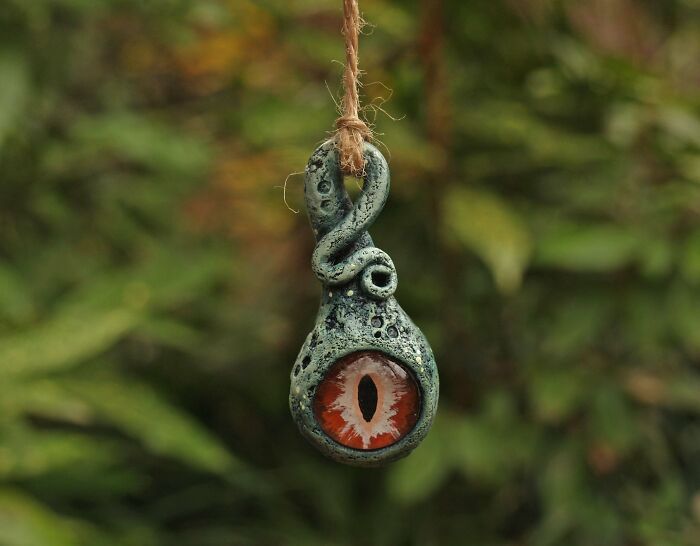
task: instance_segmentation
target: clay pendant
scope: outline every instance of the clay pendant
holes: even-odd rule
[[[322,452],[337,461],[358,466],[375,466],[401,458],[411,452],[427,434],[437,409],[439,382],[435,360],[427,340],[399,305],[394,295],[397,285],[397,274],[391,258],[383,251],[375,247],[367,231],[381,212],[389,193],[390,179],[388,166],[382,154],[372,145],[364,144],[365,173],[362,193],[353,205],[346,191],[334,143],[330,141],[320,146],[311,157],[305,172],[305,195],[308,214],[317,242],[312,261],[313,270],[323,285],[323,294],[315,325],[300,351],[291,373],[290,409],[302,434]]]

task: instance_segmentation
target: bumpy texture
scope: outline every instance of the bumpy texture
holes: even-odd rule
[[[364,143],[365,175],[362,193],[353,206],[344,185],[337,151],[333,141],[328,141],[319,147],[310,158],[306,171],[305,192],[307,211],[317,242],[312,262],[313,270],[324,285],[320,307],[314,328],[308,336],[298,356],[291,373],[290,409],[303,435],[325,454],[337,461],[358,466],[377,466],[400,458],[411,452],[427,434],[437,409],[439,380],[433,353],[423,334],[402,309],[393,295],[397,286],[397,274],[391,258],[383,251],[375,247],[367,231],[381,212],[388,196],[390,183],[389,170],[385,159],[375,146]],[[393,445],[373,451],[356,450],[340,445],[323,432],[315,418],[312,407],[316,389],[330,367],[341,358],[358,351],[379,351],[402,363],[413,375],[421,390],[421,412],[414,429]]]

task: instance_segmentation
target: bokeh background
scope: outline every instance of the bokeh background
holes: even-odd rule
[[[360,0],[369,24],[361,43],[364,106],[391,163],[393,195],[373,230],[375,241],[393,256],[399,271],[398,299],[431,341],[439,364],[443,388],[437,424],[413,456],[381,470],[358,470],[330,463],[301,439],[287,411],[289,372],[314,319],[320,288],[309,267],[313,241],[303,209],[302,176],[290,177],[283,202],[284,179],[302,170],[310,153],[328,135],[336,115],[342,59],[341,0],[0,0],[0,546],[687,546],[700,544],[700,2],[698,0]]]

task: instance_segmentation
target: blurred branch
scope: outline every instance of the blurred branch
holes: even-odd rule
[[[460,283],[461,275],[459,255],[445,242],[446,224],[445,199],[455,178],[451,172],[451,156],[452,134],[450,118],[451,103],[445,63],[445,10],[443,0],[422,0],[421,25],[419,44],[419,52],[423,70],[423,94],[425,101],[425,129],[430,151],[437,155],[436,168],[428,173],[426,182],[429,186],[430,202],[434,219],[432,236],[435,242],[439,267],[439,281],[441,293],[441,315],[439,323],[444,341],[440,360],[446,359],[444,370],[458,370],[463,364],[462,359],[467,338],[460,316],[460,308],[462,301]]]

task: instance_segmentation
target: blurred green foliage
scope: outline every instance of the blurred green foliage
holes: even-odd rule
[[[344,468],[323,459],[300,439],[287,411],[288,370],[313,319],[319,290],[308,266],[313,241],[304,217],[285,208],[280,187],[289,173],[302,170],[308,156],[332,125],[342,59],[339,0],[0,0],[0,546],[149,546],[316,545],[687,546],[700,544],[700,9],[698,0],[445,0],[441,27],[438,1],[362,0],[361,7],[372,28],[362,39],[365,103],[392,161],[394,194],[372,234],[398,263],[400,301],[433,342],[443,383],[440,415],[428,439],[411,457],[382,470]],[[300,177],[290,177],[286,193],[291,209],[303,208]]]

